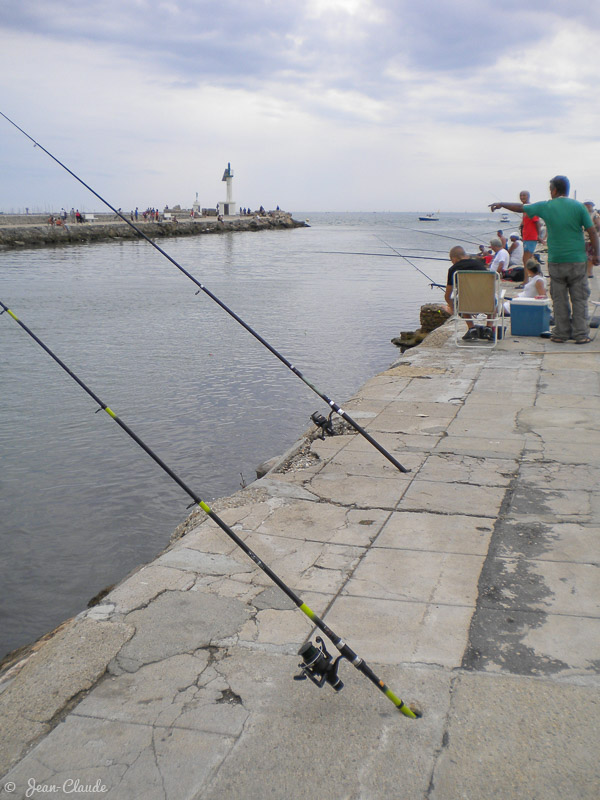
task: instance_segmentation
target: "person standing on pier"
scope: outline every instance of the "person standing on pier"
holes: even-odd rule
[[[587,259],[584,235],[584,230],[588,233],[592,260],[594,265],[600,264],[600,242],[597,231],[585,206],[569,197],[570,183],[567,177],[558,175],[550,180],[549,188],[551,199],[531,204],[496,202],[490,204],[491,212],[501,208],[518,213],[526,213],[529,217],[538,216],[546,223],[548,235],[548,267],[551,280],[551,293],[555,322],[551,340],[562,344],[572,337],[577,345],[589,343],[588,297],[590,293],[587,275]]]
[[[590,200],[586,200],[584,203],[590,215],[590,217],[596,229],[600,233],[600,214],[596,211],[594,202]],[[593,267],[594,265],[592,260],[593,254],[593,248],[589,239],[589,236],[586,235],[586,252],[588,255],[588,278],[593,278]]]
[[[544,244],[543,231],[539,216],[530,217],[525,213],[523,213],[521,228],[521,235],[524,249],[523,256],[523,265],[525,266],[527,262],[532,256],[538,244]],[[520,193],[520,200],[523,205],[530,205],[530,192],[523,189]]]

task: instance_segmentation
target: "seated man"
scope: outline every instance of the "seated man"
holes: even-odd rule
[[[494,253],[494,257],[490,265],[490,271],[498,272],[499,276],[502,278],[509,265],[509,254],[503,245],[502,241],[498,238],[494,238],[490,240],[490,245]]]
[[[469,257],[462,246],[457,245],[450,249],[449,255],[452,265],[448,271],[445,298],[450,313],[454,314],[454,305],[452,297],[454,275],[458,270],[480,271],[487,271],[487,268],[480,258],[475,258]],[[466,320],[468,331],[462,338],[468,340],[478,339],[478,330],[470,320]],[[493,338],[493,331],[486,327],[485,330],[487,338]],[[487,331],[492,335],[490,337]]]
[[[523,256],[524,248],[523,243],[520,239],[519,233],[510,233],[510,246],[508,247],[509,257],[509,266],[516,266],[521,267],[523,264]]]

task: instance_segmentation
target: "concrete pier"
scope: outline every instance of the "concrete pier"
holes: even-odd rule
[[[448,322],[386,371],[366,383],[344,408],[411,471],[402,475],[360,436],[347,431],[324,440],[307,437],[276,468],[251,486],[214,504],[214,509],[403,699],[420,703],[423,718],[408,720],[360,673],[344,661],[339,673],[346,686],[340,693],[293,680],[299,660],[297,650],[311,633],[311,623],[201,511],[194,514],[185,530],[159,558],[135,572],[95,607],[81,614],[3,676],[0,698],[2,753],[0,799],[41,795],[160,800],[314,800],[524,800],[597,800],[600,780],[600,345],[557,344],[539,338],[506,336],[496,350],[456,349]]]

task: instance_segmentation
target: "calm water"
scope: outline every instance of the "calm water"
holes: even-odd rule
[[[231,493],[255,477],[255,465],[289,448],[308,427],[311,412],[328,410],[324,403],[216,304],[145,242],[120,243],[0,253],[0,299],[206,501]],[[186,517],[189,499],[99,407],[5,313],[0,320],[0,655],[34,639],[85,607],[89,598],[162,550],[176,525]],[[416,328],[421,304],[442,299],[442,291],[430,289],[426,278],[394,253],[384,242],[407,254],[444,258],[451,244],[486,242],[499,220],[488,215],[442,215],[438,223],[417,223],[416,214],[295,214],[296,218],[310,218],[312,228],[174,239],[163,245],[170,254],[291,361],[324,392],[341,404],[369,377],[388,366],[400,353],[389,341],[403,329]],[[448,261],[417,260],[413,262],[433,280],[444,283]]]

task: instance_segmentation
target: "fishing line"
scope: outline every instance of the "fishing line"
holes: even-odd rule
[[[400,227],[399,230],[406,230],[436,237],[450,239],[456,243],[457,236],[451,236],[432,232],[428,230],[427,231],[423,230],[406,228]],[[462,238],[461,241],[466,241],[472,244],[479,244],[479,242],[469,241],[469,238]]]
[[[410,259],[391,245],[384,241],[381,237],[377,236],[377,238],[381,241],[388,247],[393,250],[396,254],[406,260],[411,266],[425,277],[430,283],[430,288],[439,288],[445,291],[446,287],[437,283],[418,267],[412,263]]]
[[[149,237],[136,225],[113,206],[70,169],[0,110],[0,115],[31,141],[67,172],[110,209],[142,238],[159,252],[199,288],[198,294],[202,291],[243,327],[316,394],[328,404],[330,408],[347,422],[401,472],[406,473],[410,471],[406,468],[343,410],[334,400],[329,397],[304,376],[300,370],[296,367],[221,300]]]
[[[340,659],[344,658],[363,674],[406,716],[413,719],[422,716],[420,712],[409,707],[378,677],[364,660],[360,657],[289,587],[260,558],[168,465],[124,422],[27,326],[22,322],[10,308],[0,300],[1,314],[7,313],[100,407],[96,411],[104,410],[134,442],[148,454],[155,462],[227,535],[295,604],[333,643],[340,653],[335,662],[327,651],[321,638],[317,636],[316,645],[309,642],[301,647],[299,653],[302,657],[301,674],[297,677],[301,679],[306,677],[320,687],[327,682],[337,691],[344,687],[337,674]]]
[[[399,256],[398,254],[378,253],[344,251],[313,251],[314,253],[323,254],[332,254],[355,255],[367,256],[388,257],[394,258]],[[419,260],[442,261],[447,261],[447,258],[439,258],[427,256],[421,256],[411,255],[411,258]],[[434,252],[441,252],[439,251],[431,251]],[[423,250],[418,252],[424,252]]]

